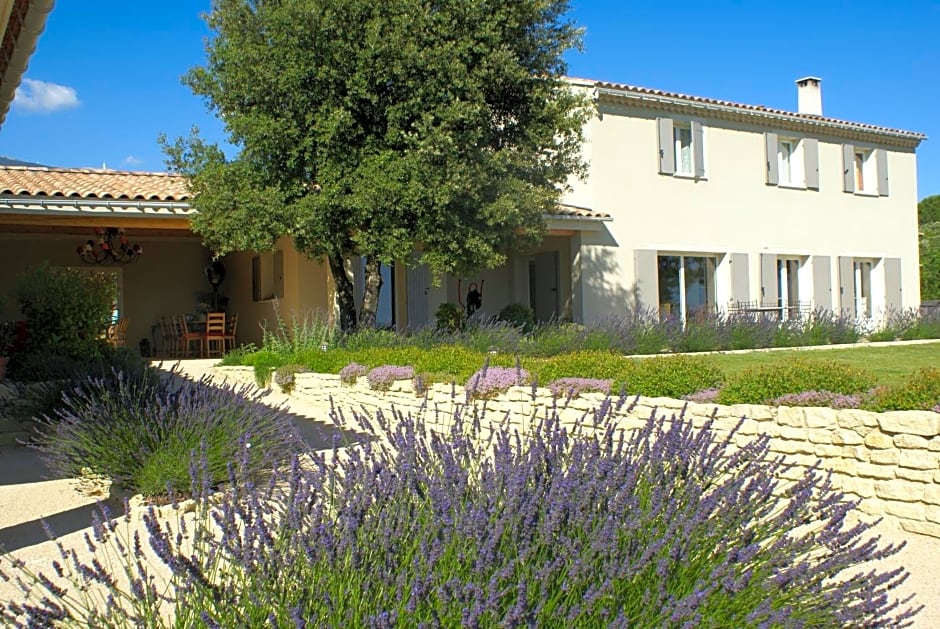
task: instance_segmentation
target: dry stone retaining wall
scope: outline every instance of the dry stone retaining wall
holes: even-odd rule
[[[770,449],[794,465],[792,476],[797,478],[803,470],[820,462],[824,469],[832,469],[834,485],[851,497],[859,499],[862,512],[894,519],[904,530],[940,537],[940,414],[927,411],[899,411],[880,413],[850,409],[772,407],[757,405],[723,405],[686,403],[672,398],[641,398],[615,412],[619,427],[629,430],[644,424],[651,416],[668,419],[685,409],[685,417],[700,427],[714,416],[713,430],[725,435],[741,421],[735,440],[740,444],[762,433],[770,436]],[[369,412],[394,408],[404,412],[424,412],[426,420],[446,422],[456,408],[467,405],[463,387],[438,384],[431,386],[424,396],[415,395],[410,381],[397,381],[386,393],[369,389],[363,376],[355,386],[341,384],[338,376],[321,374],[297,374],[294,394],[327,413],[333,403],[342,410],[359,409]],[[556,406],[550,390],[515,387],[496,400],[470,402],[498,421],[508,416],[513,423],[523,427]],[[588,394],[573,400],[560,410],[561,421],[574,423],[601,405],[604,396]],[[228,368],[217,368],[220,376],[247,382],[254,382],[250,368]]]

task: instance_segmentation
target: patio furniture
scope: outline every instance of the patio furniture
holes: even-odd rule
[[[159,352],[167,357],[177,357],[180,352],[180,338],[178,332],[176,323],[173,317],[165,316],[159,316],[160,342],[158,348]]]
[[[106,340],[109,345],[116,348],[122,348],[126,347],[126,339],[128,323],[128,319],[124,317],[121,317],[113,324],[108,327],[106,334]]]
[[[216,313],[212,312],[207,313],[205,332],[204,335],[204,347],[205,355],[209,357],[216,355],[220,357],[224,354],[226,339],[226,332],[225,313],[221,312]]]
[[[199,351],[198,356],[203,356],[205,344],[205,335],[200,332],[190,331],[186,319],[186,315],[180,315],[175,318],[180,338],[180,348],[183,355],[188,357],[191,353],[192,343],[196,341],[199,345]]]
[[[238,314],[236,313],[228,317],[226,321],[225,344],[225,350],[227,351],[235,349],[236,339],[236,332],[237,328]]]

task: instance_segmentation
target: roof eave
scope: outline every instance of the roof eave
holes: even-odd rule
[[[12,46],[12,51],[2,51],[9,55],[9,62],[3,76],[0,76],[0,125],[1,127],[13,101],[17,89],[28,66],[29,60],[35,49],[40,35],[45,28],[46,20],[54,5],[54,0],[28,0],[26,12],[19,34]],[[3,43],[6,43],[5,31],[9,27],[9,23],[4,25]]]
[[[839,133],[851,133],[879,137],[914,148],[927,137],[923,133],[884,128],[873,128],[855,123],[822,117],[816,118],[782,112],[753,109],[724,104],[704,102],[696,100],[657,94],[652,94],[595,85],[593,89],[597,99],[606,97],[618,100],[627,100],[646,107],[672,107],[706,111],[721,117],[754,118],[766,121],[820,128]]]

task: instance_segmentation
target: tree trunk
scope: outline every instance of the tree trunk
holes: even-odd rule
[[[372,256],[367,256],[364,271],[364,288],[362,305],[359,316],[360,328],[365,329],[374,328],[376,325],[376,315],[380,291],[382,285],[381,264],[379,260]]]
[[[357,326],[353,283],[346,273],[344,258],[340,255],[329,254],[327,258],[335,284],[339,311],[339,321],[341,329],[345,332],[350,332],[355,330]]]

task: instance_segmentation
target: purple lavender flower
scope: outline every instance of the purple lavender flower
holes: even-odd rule
[[[863,402],[863,394],[844,394],[827,391],[812,390],[785,394],[769,401],[769,405],[776,406],[815,407],[829,407],[835,409],[860,408]]]
[[[706,404],[716,403],[721,389],[715,387],[701,390],[694,393],[683,396],[682,399],[692,402]]]
[[[366,376],[371,389],[382,391],[388,390],[393,382],[400,380],[411,380],[414,376],[414,368],[410,366],[386,365],[373,368],[369,371]]]

